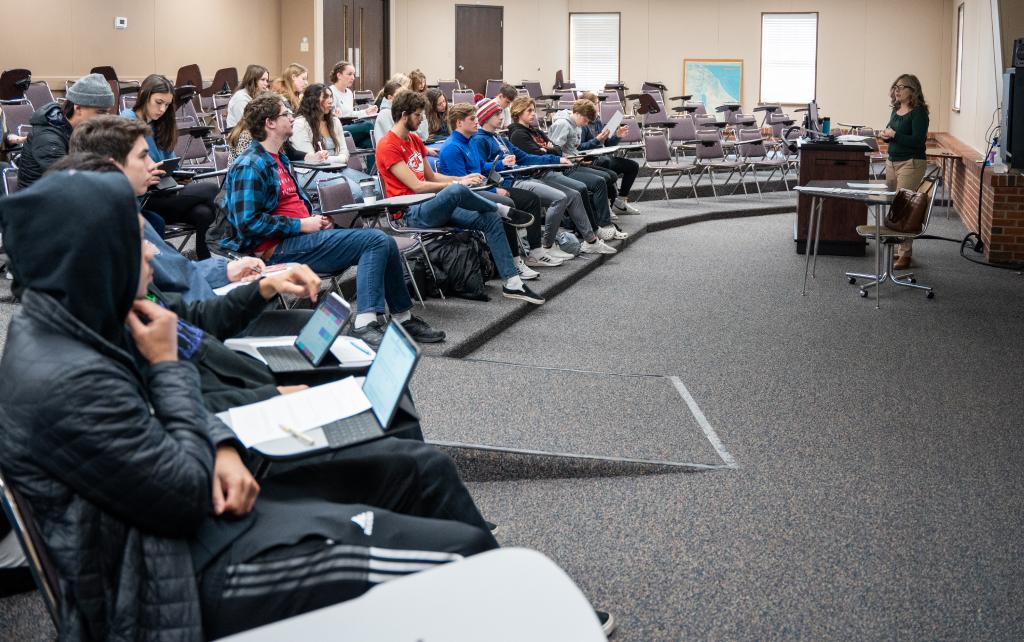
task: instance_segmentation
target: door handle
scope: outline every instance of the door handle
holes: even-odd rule
[[[458,65],[457,67],[458,71],[464,71],[465,69],[465,67],[461,65]]]

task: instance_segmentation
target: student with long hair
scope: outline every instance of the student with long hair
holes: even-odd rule
[[[412,91],[419,93],[425,93],[427,89],[427,83],[425,74],[419,69],[416,69],[408,73],[409,81],[408,88]]]
[[[325,151],[330,162],[347,164],[349,157],[348,149],[344,139],[344,132],[339,119],[334,112],[333,93],[322,83],[316,83],[309,86],[304,90],[293,127],[291,143],[298,152],[311,153],[318,151]],[[362,201],[362,194],[359,182],[370,178],[367,174],[347,167],[336,174],[327,173],[327,177],[342,178],[348,182],[355,200]]]
[[[390,104],[390,98],[396,93],[393,88],[389,95],[386,91],[390,83],[394,83],[403,88],[409,88],[410,84],[410,77],[400,71],[392,75],[392,76],[377,95],[375,99],[375,103],[379,109],[383,109]]]
[[[289,106],[293,111],[297,111],[300,101],[300,96],[308,84],[308,69],[299,63],[290,63],[281,74],[279,77],[274,80],[271,86],[271,90],[283,96],[286,100]]]
[[[920,81],[914,74],[901,74],[892,84],[889,95],[892,112],[886,127],[879,136],[888,143],[888,158],[885,165],[885,176],[888,190],[905,189],[916,191],[922,182],[927,168],[926,143],[929,121],[929,109],[924,97]],[[894,268],[903,270],[911,266],[912,240],[906,240],[897,247]]]
[[[226,120],[226,126],[230,128],[235,127],[242,116],[246,105],[259,94],[268,90],[270,85],[270,73],[265,67],[255,64],[250,64],[246,69],[238,89],[232,96],[228,104]]]
[[[151,134],[146,137],[150,157],[158,163],[175,157],[175,146],[178,139],[174,105],[174,85],[167,77],[153,73],[142,81],[134,108],[122,111],[121,115],[132,120],[138,120],[150,126]],[[184,185],[182,190],[169,194],[155,193],[146,201],[145,209],[157,214],[166,222],[187,224],[196,228],[195,248],[198,259],[208,259],[210,254],[205,241],[206,232],[216,213],[215,198],[219,188],[216,182],[191,182]]]
[[[339,61],[333,68],[329,76],[331,84],[328,86],[332,94],[335,115],[341,118],[353,118],[364,119],[377,114],[379,108],[375,105],[371,105],[364,110],[354,110],[354,96],[351,88],[354,83],[356,77],[354,65],[347,61]],[[350,132],[357,147],[365,149],[372,147],[370,133],[373,129],[373,122],[369,120],[361,120],[344,126],[345,131]]]
[[[426,119],[428,124],[429,136],[433,138],[443,138],[450,135],[450,130],[447,117],[448,102],[443,93],[435,88],[427,90],[426,95],[427,100]]]

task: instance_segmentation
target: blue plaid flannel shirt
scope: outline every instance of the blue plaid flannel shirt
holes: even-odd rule
[[[272,237],[283,238],[300,235],[300,219],[270,214],[278,207],[280,191],[277,164],[271,154],[257,141],[253,141],[252,145],[232,163],[225,182],[224,205],[227,219],[233,233],[219,242],[220,247],[230,251],[248,251],[265,239]],[[295,178],[289,159],[282,148],[280,157],[285,169]],[[298,193],[308,210],[312,213],[312,204],[299,186]]]

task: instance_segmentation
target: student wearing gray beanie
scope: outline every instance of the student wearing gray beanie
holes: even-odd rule
[[[48,167],[68,153],[69,140],[74,127],[96,116],[105,114],[114,108],[115,97],[108,81],[101,74],[89,74],[79,79],[67,90],[65,104],[52,102],[41,107],[34,112],[30,120],[32,129],[25,142],[18,169],[18,189],[25,189],[41,177]]]

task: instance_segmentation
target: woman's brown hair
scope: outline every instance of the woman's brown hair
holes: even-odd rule
[[[284,70],[279,77],[273,81],[271,89],[275,92],[283,96],[291,109],[297,110],[300,102],[300,98],[295,89],[294,79],[303,74],[308,72],[307,68],[298,63],[290,63]]]
[[[901,85],[907,88],[911,94],[909,106],[913,109],[919,106],[923,106],[926,114],[929,113],[929,108],[924,98],[921,84],[916,75],[910,74],[901,74],[893,83],[890,89],[890,105],[893,110],[899,109],[900,103],[893,91],[897,85]]]
[[[330,91],[324,84],[315,83],[308,86],[304,91],[296,115],[303,117],[310,128],[312,135],[311,141],[313,149],[317,150],[323,138],[320,125],[325,124],[336,151],[340,149],[340,144],[333,126],[334,122],[333,110],[324,114],[320,104],[326,95],[330,95]]]
[[[145,123],[147,107],[151,97],[155,94],[171,94],[171,102],[161,117],[149,123],[152,129],[154,140],[158,148],[165,151],[170,151],[174,149],[177,141],[177,126],[175,117],[174,90],[173,84],[167,77],[157,74],[152,74],[144,79],[140,86],[136,102],[133,110],[139,120]]]
[[[265,75],[269,76],[269,71],[263,66],[256,64],[249,64],[240,83],[240,88],[245,90],[251,98],[255,98],[258,92],[258,81]]]

